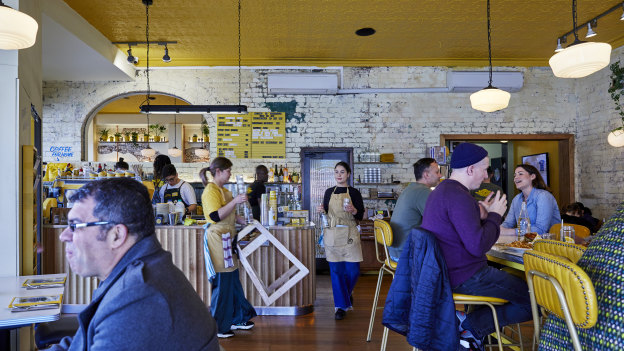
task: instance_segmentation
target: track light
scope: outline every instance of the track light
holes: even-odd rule
[[[557,46],[555,50],[555,52],[559,52],[564,50],[561,44],[561,40],[559,37],[557,40]]]
[[[585,38],[589,38],[595,36],[596,36],[596,34],[592,29],[591,23],[587,23],[588,28],[587,33]]]
[[[130,64],[137,64],[138,62],[138,57],[134,56],[133,55],[131,50],[131,46],[129,44],[129,48],[127,51],[128,55],[127,60]]]
[[[165,46],[165,54],[162,58],[163,62],[167,63],[171,62],[171,59],[168,53],[168,48],[166,44]]]

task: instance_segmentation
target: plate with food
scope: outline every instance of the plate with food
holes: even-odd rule
[[[506,249],[515,253],[523,254],[525,251],[533,249],[533,245],[532,242],[520,241],[513,241],[513,242],[506,244]]]

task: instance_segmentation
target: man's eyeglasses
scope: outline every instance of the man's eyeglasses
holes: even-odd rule
[[[92,226],[99,226],[103,225],[112,224],[112,222],[104,221],[99,221],[95,222],[77,223],[70,223],[68,226],[73,233],[77,228],[82,228]]]
[[[166,183],[167,182],[171,182],[175,180],[176,179],[174,175],[173,177],[171,177],[165,178]]]

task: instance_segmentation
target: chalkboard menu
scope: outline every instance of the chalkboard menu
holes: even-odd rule
[[[230,158],[285,158],[285,112],[253,112],[246,115],[217,115],[217,155]]]
[[[252,113],[252,158],[285,158],[285,112],[270,112],[260,113]]]
[[[251,154],[251,118],[249,114],[245,115],[217,115],[217,155],[229,158],[250,158]]]

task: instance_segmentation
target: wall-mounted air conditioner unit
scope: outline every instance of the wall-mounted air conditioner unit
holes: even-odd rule
[[[291,95],[314,94],[336,94],[338,89],[338,78],[337,74],[316,73],[268,73],[268,93],[276,95]]]
[[[470,93],[478,91],[488,86],[489,78],[489,71],[451,71],[447,73],[447,85],[451,93],[452,92],[465,92]],[[495,87],[508,92],[518,92],[523,86],[523,73],[514,71],[512,72],[493,72],[493,80],[492,85]]]

